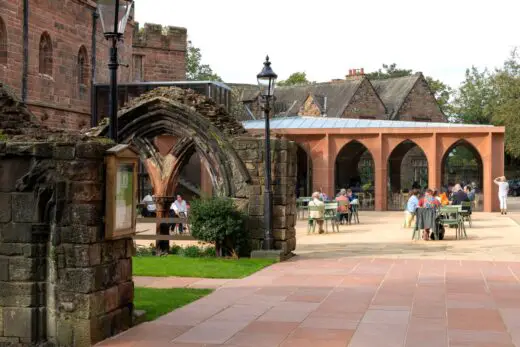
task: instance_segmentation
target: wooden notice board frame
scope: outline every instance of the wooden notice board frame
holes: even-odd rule
[[[120,145],[108,149],[105,156],[106,178],[105,233],[105,239],[112,240],[134,237],[136,230],[136,217],[138,174],[139,155],[137,151],[129,145]]]

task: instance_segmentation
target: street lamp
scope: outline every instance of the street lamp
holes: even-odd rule
[[[118,143],[117,132],[117,117],[118,101],[117,78],[117,70],[119,65],[118,61],[117,46],[118,41],[122,41],[128,19],[133,5],[133,1],[121,0],[97,0],[97,7],[101,21],[103,31],[106,39],[111,40],[110,59],[108,66],[110,71],[109,115],[109,134],[111,139]]]
[[[264,250],[272,250],[274,245],[272,217],[273,216],[271,177],[271,160],[270,137],[270,122],[269,118],[271,109],[270,104],[270,100],[274,95],[275,86],[277,77],[276,73],[272,70],[270,61],[267,55],[262,71],[257,75],[258,85],[259,85],[261,94],[265,101],[263,106],[265,123],[265,181],[264,204],[264,214],[265,222],[264,241],[263,246]]]

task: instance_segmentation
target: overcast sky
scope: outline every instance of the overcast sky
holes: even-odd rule
[[[310,80],[325,81],[335,78],[343,78],[351,68],[364,68],[366,72],[376,70],[384,63],[397,63],[398,67],[419,71],[457,87],[464,78],[465,69],[471,66],[494,68],[501,65],[513,47],[520,46],[520,1],[516,0],[439,0],[435,1],[397,0],[392,1],[378,0],[349,1],[341,0],[270,0],[256,1],[230,0],[196,0],[186,1],[164,0],[136,0],[136,20],[142,24],[146,22],[187,28],[189,39],[202,50],[203,63],[209,64],[226,82],[243,83],[256,83],[256,75],[261,69],[266,52],[271,58],[273,68],[281,80],[287,78],[292,72],[305,71]]]

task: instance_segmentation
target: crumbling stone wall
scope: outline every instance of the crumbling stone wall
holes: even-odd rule
[[[103,159],[105,150],[110,146],[93,140],[82,142],[58,142],[52,143],[0,142],[0,342],[30,346],[45,342],[51,345],[68,346],[88,346],[128,328],[131,324],[133,291],[131,256],[133,252],[133,243],[131,239],[108,241],[103,239],[104,189]]]
[[[273,231],[276,249],[282,250],[284,255],[289,255],[296,247],[296,233],[295,229],[296,217],[296,197],[297,147],[296,143],[281,139],[271,138],[271,145],[272,151],[271,156],[273,203]],[[233,140],[233,145],[239,156],[245,164],[251,178],[251,182],[244,195],[236,197],[248,200],[247,211],[248,217],[248,227],[251,234],[253,250],[261,249],[264,237],[265,225],[264,205],[265,179],[265,142],[263,138],[255,138],[241,137]]]

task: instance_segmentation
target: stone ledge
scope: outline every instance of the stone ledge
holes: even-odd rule
[[[283,250],[256,250],[252,251],[250,256],[251,258],[264,259],[275,259],[279,261],[284,261],[292,257],[293,253],[284,254]]]

